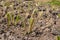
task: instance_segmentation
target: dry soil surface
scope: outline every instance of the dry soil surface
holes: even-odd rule
[[[56,37],[57,35],[60,35],[60,18],[58,17],[58,14],[60,14],[60,7],[56,7],[54,8],[51,5],[48,5],[48,4],[39,5],[33,1],[24,1],[24,0],[21,1],[19,2],[18,0],[10,0],[10,1],[6,1],[6,0],[0,0],[0,40],[56,40]],[[7,12],[10,12],[13,13],[15,17],[17,14],[19,14],[19,16],[21,16],[22,19],[21,19],[22,21],[19,22],[17,25],[14,25],[12,24],[8,26],[8,23],[7,22],[9,22],[7,21],[7,18],[5,18],[5,16],[7,14]],[[33,12],[34,11],[34,15],[33,18],[34,18],[34,24],[33,24],[32,32],[31,33],[27,33],[28,30],[28,27],[29,27],[29,19],[30,19],[31,15]],[[22,24],[25,23],[25,27],[24,28]],[[8,3],[11,3],[9,6]],[[7,5],[4,4],[7,3]],[[25,20],[23,21],[23,20]],[[35,10],[35,11],[34,10]]]

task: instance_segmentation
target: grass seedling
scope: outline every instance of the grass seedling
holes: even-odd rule
[[[20,19],[19,13],[15,18],[14,20],[14,14],[13,14],[9,12],[4,16],[7,18],[8,25],[10,25],[12,23],[15,25],[19,22],[21,18]]]

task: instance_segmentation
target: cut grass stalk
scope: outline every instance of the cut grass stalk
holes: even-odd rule
[[[32,18],[30,18],[29,23],[29,32],[28,32],[29,34],[32,30],[33,25],[34,21],[34,19]]]
[[[12,18],[11,16],[11,22],[14,23],[14,14],[11,14]]]
[[[32,30],[34,22],[34,17],[33,19],[34,13],[37,9],[35,8],[32,13],[31,16],[31,18],[29,20],[29,28],[28,32],[29,34]]]
[[[14,25],[15,25],[20,21],[20,17],[19,14],[18,14],[15,19],[15,21]]]
[[[11,23],[11,14],[8,12],[5,16],[7,19],[7,24],[10,25]]]

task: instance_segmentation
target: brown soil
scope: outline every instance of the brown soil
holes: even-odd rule
[[[39,5],[35,1],[25,1],[23,0],[19,2],[19,1],[16,0],[11,0],[7,2],[9,2],[13,4],[8,6],[4,5],[6,1],[3,0],[2,1],[0,1],[0,40],[56,40],[56,37],[57,35],[60,35],[60,18],[58,17],[58,14],[60,14],[60,7],[56,7],[54,8],[51,5],[48,5],[48,4]],[[8,22],[7,19],[5,18],[5,16],[7,14],[7,12],[12,12],[14,14],[15,17],[18,13],[23,18],[21,20],[19,23],[17,23],[17,25],[14,25],[12,24],[8,26],[8,23],[7,23]],[[36,8],[36,11],[34,12],[34,15],[33,18],[34,18],[34,24],[33,24],[32,32],[28,33],[28,30],[29,30],[29,20],[31,18],[31,15]],[[22,25],[23,24],[23,22],[25,23],[25,27]],[[42,15],[40,15],[42,11]],[[27,14],[29,14],[27,15]],[[36,4],[37,4],[37,5]],[[38,6],[37,5],[38,5]],[[24,20],[24,21],[23,20]],[[22,22],[23,21],[23,22]]]

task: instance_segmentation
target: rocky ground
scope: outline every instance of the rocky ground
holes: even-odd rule
[[[0,40],[56,40],[56,37],[57,35],[60,35],[60,19],[59,17],[58,14],[60,14],[60,7],[57,7],[58,6],[55,7],[48,4],[39,5],[36,2],[33,1],[27,1],[27,0],[24,1],[24,0],[21,1],[17,1],[17,0],[10,0],[10,1],[6,1],[6,0],[0,0]],[[17,25],[14,25],[12,24],[8,26],[7,19],[5,18],[5,15],[7,14],[7,12],[10,12],[13,13],[15,17],[18,14],[21,16],[22,19],[21,20],[24,20],[23,22],[21,21]],[[34,11],[34,15],[33,18],[34,18],[34,24],[33,24],[32,32],[31,33],[27,33],[28,30],[28,27],[29,27],[29,19],[30,19],[32,13],[33,13],[33,11]],[[23,27],[22,23],[24,22],[25,23],[25,27]],[[35,10],[35,11],[34,10]]]

